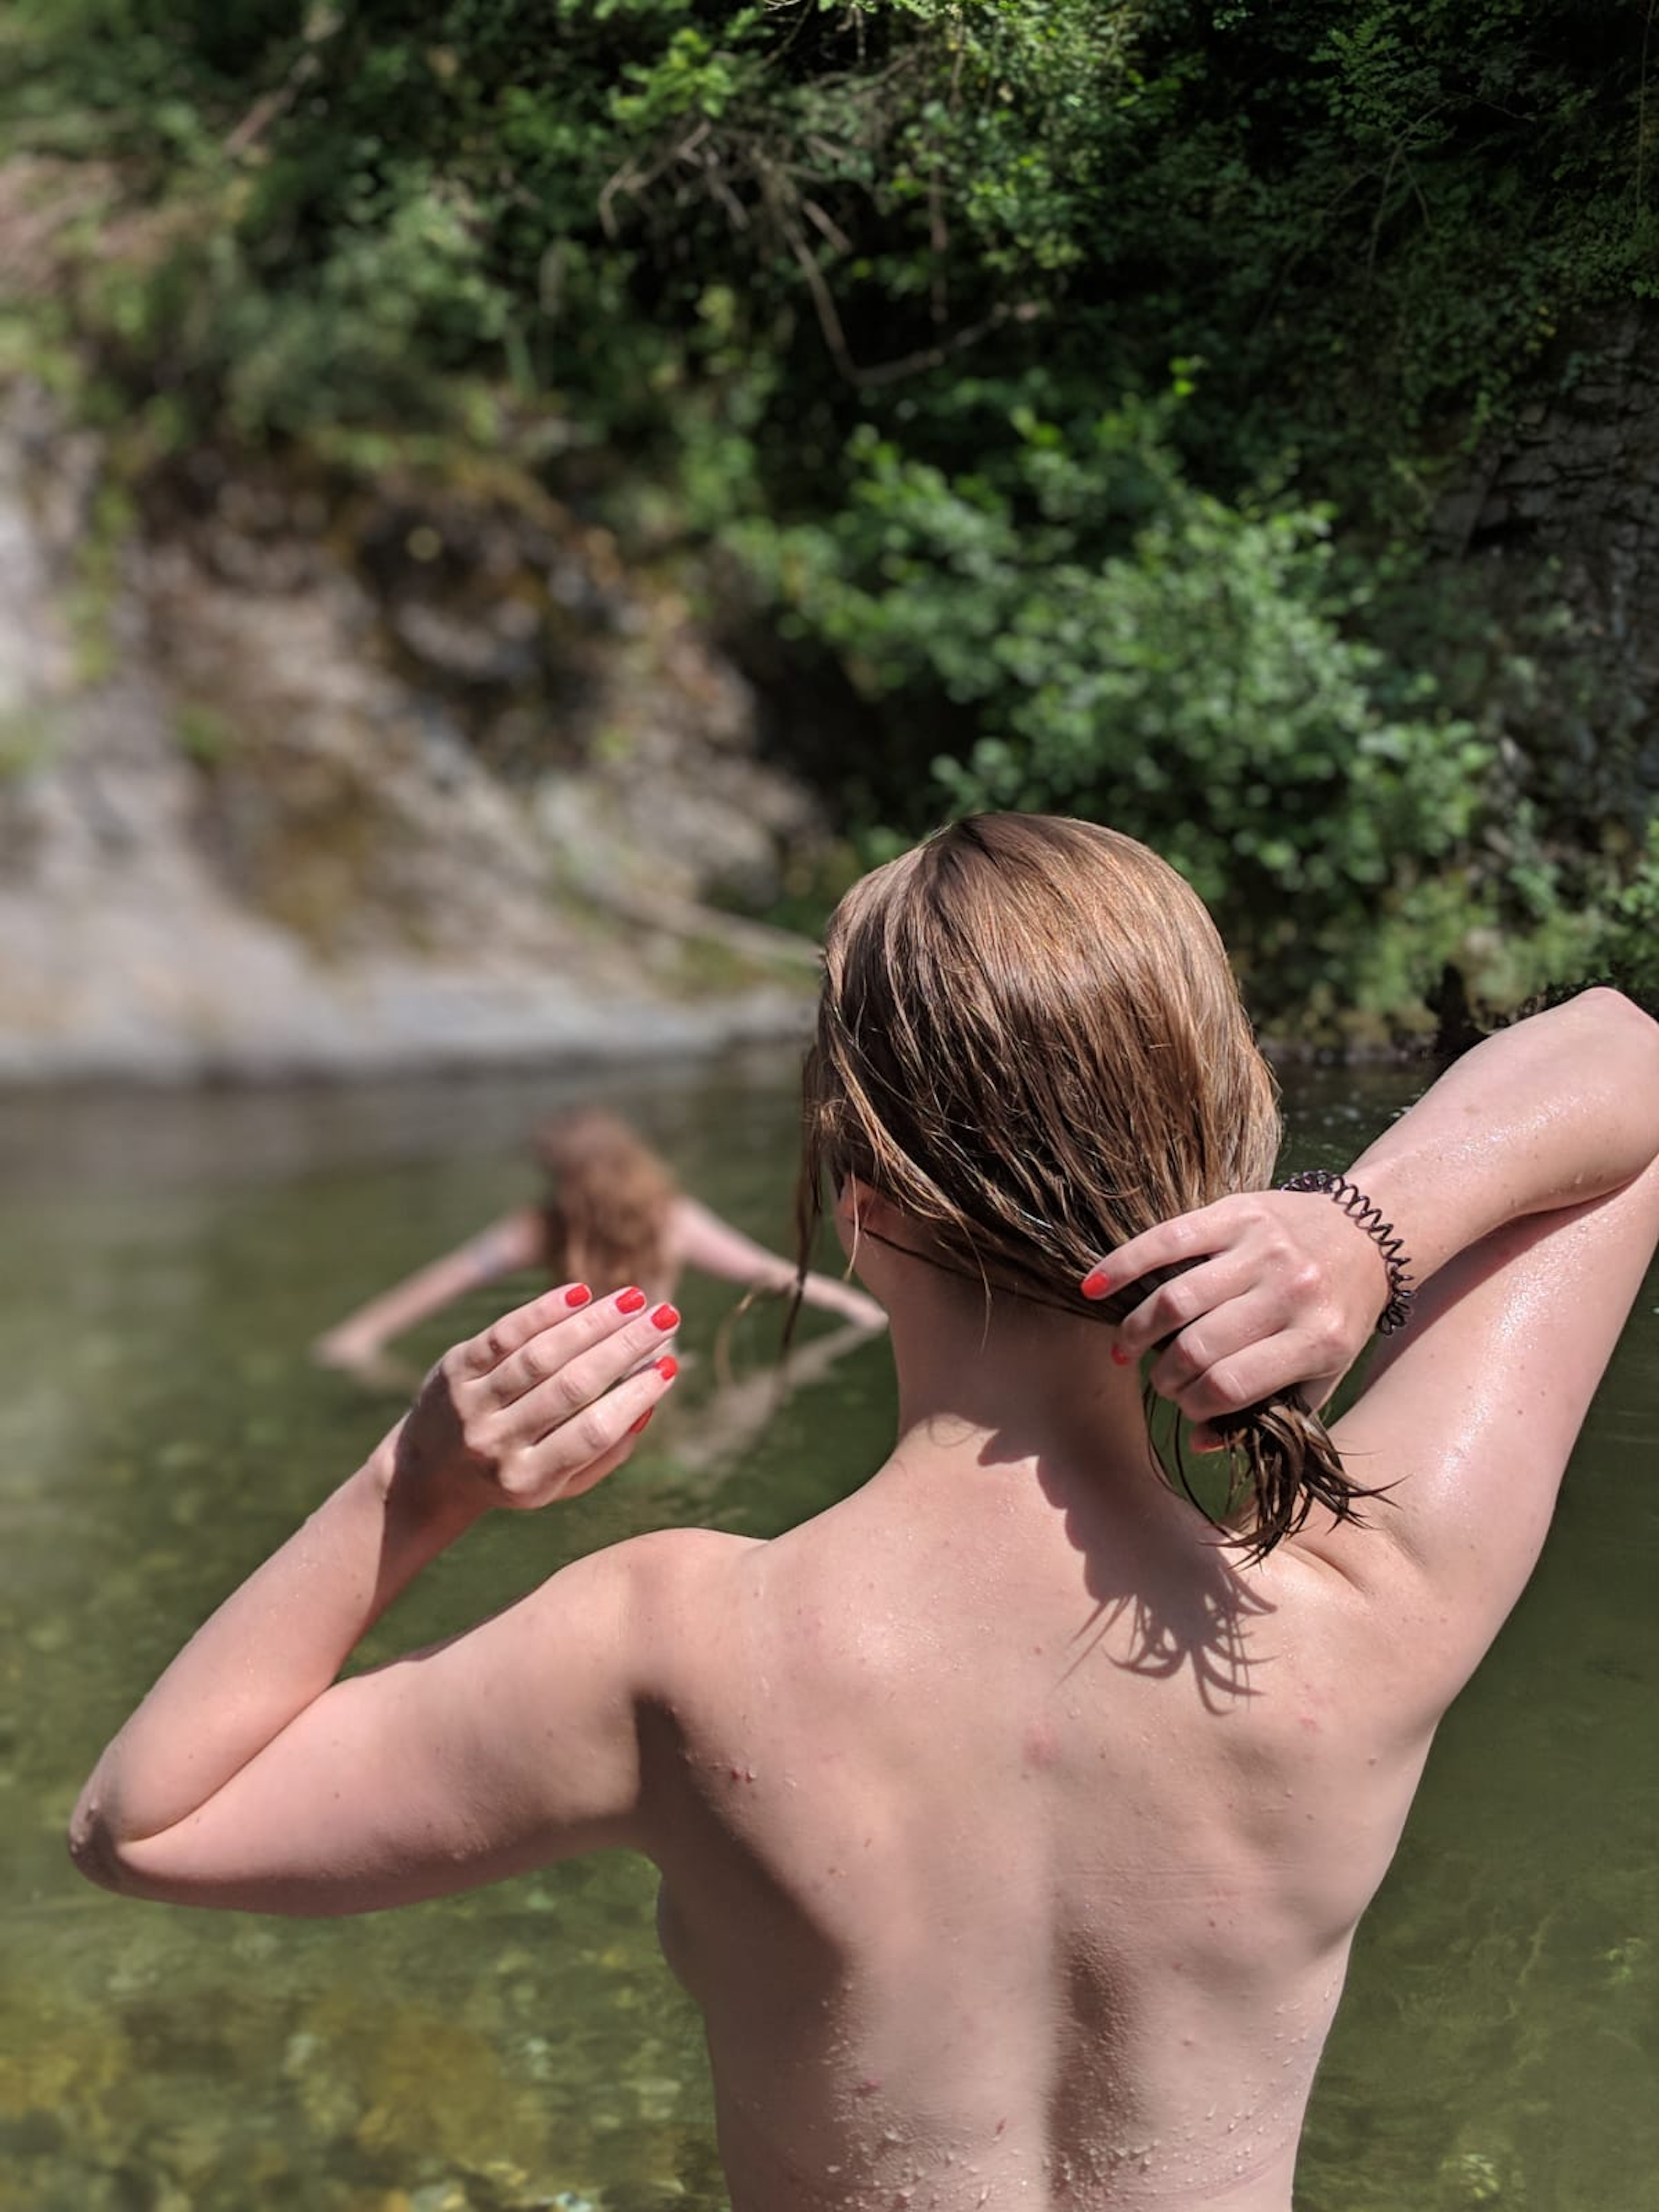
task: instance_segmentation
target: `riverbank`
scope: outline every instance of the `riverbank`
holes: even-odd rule
[[[105,440],[69,422],[40,386],[16,386],[0,410],[0,1085],[362,1079],[470,1066],[580,1067],[717,1054],[739,1042],[802,1035],[812,991],[815,946],[722,910],[735,894],[763,902],[796,854],[823,835],[812,799],[758,758],[755,702],[742,678],[706,641],[672,581],[623,573],[607,537],[549,501],[530,514],[489,491],[466,501],[398,470],[349,501],[307,479],[249,481],[199,460],[167,517],[138,516],[112,493]]]
[[[579,987],[510,970],[497,976],[388,963],[339,979],[316,975],[278,939],[215,949],[210,963],[179,961],[164,939],[125,933],[118,908],[86,915],[72,937],[36,940],[52,959],[30,968],[29,986],[41,1001],[37,1020],[0,1032],[0,1086],[149,1085],[369,1080],[465,1070],[541,1068],[562,1073],[717,1056],[738,1046],[805,1036],[809,1003],[798,994],[765,987],[683,1005],[644,997],[601,999]],[[0,902],[0,925],[9,932],[3,969],[12,969],[19,941]],[[79,973],[52,975],[55,962]]]

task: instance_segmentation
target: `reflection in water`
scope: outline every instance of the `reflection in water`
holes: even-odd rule
[[[306,1363],[310,1337],[352,1301],[523,1194],[522,1131],[572,1091],[524,1077],[339,1091],[0,1103],[0,1180],[9,1258],[0,1295],[0,1781],[6,1880],[0,1989],[0,2212],[525,2212],[529,2206],[715,2212],[723,2205],[697,2022],[655,1956],[650,1870],[627,1857],[588,1860],[447,1902],[356,1921],[310,1923],[129,1905],[73,1875],[59,1840],[70,1802],[98,1747],[190,1628],[361,1455],[398,1408]],[[1652,1466],[1659,1403],[1650,1346],[1659,1291],[1644,1298],[1584,1442],[1544,1565],[1492,1660],[1446,1724],[1396,1869],[1364,1929],[1311,2117],[1298,2202],[1304,2212],[1448,2212],[1487,2203],[1540,2212],[1645,2212],[1659,2204],[1659,1846],[1651,1575],[1659,1532]],[[375,1634],[377,1656],[447,1632],[597,1544],[688,1516],[761,1534],[814,1510],[880,1455],[892,1414],[884,1345],[862,1344],[716,1455],[703,1421],[726,1293],[688,1282],[684,1340],[697,1359],[629,1470],[586,1498],[530,1520],[504,1515],[438,1564]],[[787,1068],[766,1060],[610,1092],[723,1213],[785,1249],[795,1121]],[[1298,1103],[1298,1164],[1342,1161],[1410,1094],[1403,1078],[1322,1079]],[[776,1336],[774,1307],[736,1324],[738,1367],[758,1370]],[[487,1316],[489,1303],[451,1313],[410,1348],[417,1360]]]

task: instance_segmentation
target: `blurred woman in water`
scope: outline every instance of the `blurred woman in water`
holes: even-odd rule
[[[556,1281],[583,1280],[600,1292],[637,1285],[651,1304],[672,1298],[685,1268],[758,1289],[793,1290],[797,1273],[793,1263],[763,1247],[679,1189],[667,1164],[624,1122],[605,1111],[587,1108],[550,1120],[535,1134],[532,1149],[547,1180],[542,1203],[515,1210],[367,1303],[316,1341],[313,1356],[325,1364],[366,1371],[374,1368],[388,1342],[469,1291],[514,1273],[535,1268]],[[814,1274],[807,1278],[804,1294],[811,1303],[867,1329],[884,1325],[882,1310],[854,1285]]]
[[[619,1464],[672,1377],[651,1356],[666,1324],[641,1296],[562,1285],[447,1356],[404,1422],[193,1638],[100,1759],[74,1817],[73,1850],[90,1876],[135,1896],[274,1912],[356,1912],[454,1891],[599,1848],[635,1849],[657,1864],[665,1953],[703,2010],[733,2212],[1289,2212],[1301,2122],[1360,1917],[1391,1860],[1439,1718],[1488,1647],[1536,1560],[1571,1445],[1659,1236],[1659,1029],[1613,993],[1593,992],[1481,1042],[1340,1176],[1273,1191],[1277,1104],[1212,924],[1188,886],[1146,849],[1097,826],[1040,817],[963,820],[854,887],[834,917],[806,1093],[805,1223],[823,1208],[891,1323],[899,1433],[890,1454],[823,1513],[769,1541],[706,1528],[662,1529],[585,1557],[471,1632],[368,1674],[340,1669],[397,1592],[491,1507],[535,1507],[585,1491]],[[1149,1431],[1142,1376],[1226,1451],[1206,1507],[1170,1478]],[[1351,1409],[1328,1431],[1316,1412],[1379,1325],[1387,1344]]]

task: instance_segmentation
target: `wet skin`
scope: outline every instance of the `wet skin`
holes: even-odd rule
[[[1273,1356],[1288,1380],[1340,1373],[1378,1308],[1376,1249],[1318,1196],[1232,1200],[1139,1240],[1128,1267],[1201,1257],[1122,1325],[1126,1364],[1104,1360],[1097,1328],[1005,1300],[992,1310],[907,1249],[908,1227],[849,1180],[866,1284],[890,1311],[901,1410],[893,1455],[842,1504],[766,1545],[704,1530],[662,1531],[575,1563],[508,1611],[434,1650],[340,1680],[343,1662],[397,1592],[486,1510],[544,1505],[604,1479],[672,1378],[647,1358],[672,1334],[670,1310],[553,1292],[449,1356],[408,1419],[196,1636],[101,1759],[76,1812],[73,1844],[87,1872],[129,1894],[265,1911],[349,1912],[450,1892],[594,1848],[642,1850],[662,1871],[664,1948],[704,2012],[734,2212],[999,2206],[1287,2212],[1300,2121],[1358,1918],[1389,1864],[1437,1721],[1492,1640],[1536,1560],[1573,1438],[1659,1235],[1659,1030],[1597,995],[1496,1038],[1354,1166],[1393,1216],[1413,1219],[1428,1291],[1335,1433],[1348,1462],[1388,1493],[1364,1528],[1310,1524],[1258,1566],[1242,1567],[1152,1464],[1133,1356],[1164,1340],[1164,1382],[1199,1419]]]

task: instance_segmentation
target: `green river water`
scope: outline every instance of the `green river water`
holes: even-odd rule
[[[337,1091],[0,1100],[0,1823],[7,1875],[0,1911],[0,2212],[719,2212],[723,2205],[697,2023],[654,1954],[648,1869],[602,1858],[407,1912],[317,1924],[129,1905],[92,1889],[70,1869],[60,1839],[72,1798],[102,1743],[190,1629],[362,1455],[398,1406],[307,1364],[307,1340],[360,1298],[534,1189],[517,1148],[532,1119],[569,1097],[547,1080],[507,1077]],[[1649,1284],[1584,1437],[1542,1566],[1498,1647],[1444,1727],[1396,1865],[1364,1930],[1307,2130],[1298,2212],[1443,2212],[1480,2205],[1547,2212],[1659,2212],[1659,1283]],[[698,1417],[716,1382],[713,1342],[730,1293],[688,1281],[684,1342],[698,1357],[629,1469],[585,1500],[538,1516],[498,1516],[437,1565],[379,1632],[386,1651],[459,1626],[596,1544],[687,1517],[761,1534],[812,1512],[882,1453],[892,1412],[885,1348],[868,1342],[778,1408],[763,1433],[710,1454]],[[769,1055],[600,1086],[659,1143],[697,1192],[768,1243],[783,1241],[795,1134],[790,1069]],[[1294,1080],[1290,1104],[1298,1164],[1342,1162],[1413,1092],[1413,1079],[1395,1074]],[[413,1364],[488,1317],[479,1299],[418,1334]],[[740,1370],[762,1363],[776,1322],[745,1316],[732,1347]]]

